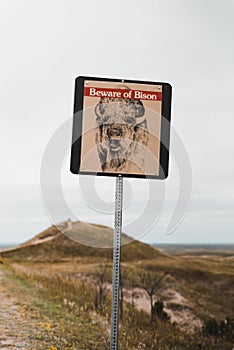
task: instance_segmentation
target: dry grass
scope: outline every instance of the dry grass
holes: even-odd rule
[[[215,349],[230,350],[234,346],[231,342],[218,337],[208,337],[203,335],[200,329],[195,329],[195,325],[199,325],[214,316],[218,321],[225,319],[227,315],[234,318],[234,257],[215,256],[211,254],[204,256],[171,256],[140,242],[135,242],[122,247],[122,266],[125,272],[124,288],[125,300],[123,307],[123,319],[120,324],[120,350],[158,350],[185,349],[194,350],[198,349],[211,350]],[[111,303],[111,293],[112,249],[100,249],[84,246],[69,239],[60,233],[55,226],[37,236],[29,242],[14,250],[1,253],[0,264],[4,265],[9,258],[8,268],[9,275],[17,290],[29,296],[27,306],[30,310],[31,306],[40,316],[46,315],[56,326],[53,330],[52,336],[57,339],[53,344],[59,344],[60,336],[64,343],[57,349],[91,349],[104,350],[109,348]],[[162,284],[157,289],[154,296],[154,300],[162,300],[166,306],[166,310],[178,324],[173,324],[156,317],[155,323],[150,323],[150,315],[145,311],[149,308],[135,306],[150,303],[146,296],[142,301],[142,288],[140,276],[143,272],[151,273],[166,274]],[[76,234],[89,235],[91,240],[98,229],[97,239],[103,232],[109,240],[112,230],[101,225],[95,225],[80,223],[75,223],[73,228]],[[101,304],[97,302],[97,297],[100,286],[97,275],[101,264],[107,264],[107,275],[102,286],[104,295]],[[193,321],[194,334],[188,334]],[[45,240],[39,244],[33,244],[36,240]],[[184,322],[179,323],[179,319],[188,320]],[[49,237],[54,239],[45,241]]]
[[[98,321],[98,325],[105,328],[105,340],[108,344],[110,324],[111,296],[108,292],[104,308],[96,310],[94,305],[95,287],[94,277],[100,264],[100,260],[95,258],[90,259],[86,258],[72,259],[65,262],[51,263],[12,263],[11,267],[16,275],[27,281],[28,285],[42,297],[58,307],[58,313],[68,312],[72,318],[81,317],[91,322],[83,327],[89,328],[89,335],[87,342],[94,338],[95,345],[92,349],[104,349],[96,335],[96,327],[93,328],[94,319]],[[128,280],[124,282],[129,289],[134,281],[135,286],[140,286],[139,271],[156,269],[160,272],[169,270],[169,274],[162,289],[158,290],[156,296],[161,299],[168,288],[172,288],[185,297],[190,304],[190,308],[202,321],[213,315],[222,320],[228,315],[233,315],[233,311],[230,307],[230,297],[233,298],[232,283],[232,269],[225,260],[213,261],[193,260],[188,261],[182,258],[175,258],[171,266],[169,259],[144,261],[133,263],[127,262],[123,263],[124,268],[130,271]],[[145,312],[137,310],[125,302],[124,307],[124,319],[120,326],[120,339],[121,349],[170,349],[174,348],[179,349],[215,349],[215,341],[219,342],[221,350],[231,349],[229,344],[219,339],[204,337],[199,330],[191,336],[168,322],[164,322],[158,319],[156,326],[149,323],[149,315]],[[185,312],[186,307],[178,302],[167,305],[176,312]],[[103,264],[108,262],[110,274],[111,272],[111,260],[103,260]],[[223,289],[222,283],[226,283],[226,290]],[[217,295],[220,296],[217,303]],[[220,273],[225,270],[225,274]],[[219,283],[216,282],[219,277]],[[109,283],[111,278],[109,275]]]

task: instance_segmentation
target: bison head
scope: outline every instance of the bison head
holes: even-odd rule
[[[101,98],[95,109],[97,129],[96,130],[96,142],[101,165],[103,171],[117,172],[127,170],[130,161],[142,168],[144,161],[144,148],[148,142],[148,135],[147,122],[145,118],[145,109],[143,103],[139,100],[115,98]]]

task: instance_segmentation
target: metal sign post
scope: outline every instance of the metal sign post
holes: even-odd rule
[[[120,277],[120,260],[122,225],[123,177],[155,179],[163,180],[167,178],[168,172],[170,128],[171,110],[171,85],[165,82],[155,82],[107,78],[78,76],[75,83],[75,97],[73,123],[73,132],[70,169],[73,174],[100,176],[116,176],[115,211],[115,221],[113,251],[112,317],[110,350],[118,350],[119,293]]]
[[[121,245],[122,223],[122,213],[123,191],[123,178],[119,175],[116,179],[115,205],[115,225],[114,230],[113,253],[113,264],[112,287],[112,306],[111,329],[111,335],[110,350],[118,350],[118,331],[119,309],[119,290],[120,268],[120,259]]]

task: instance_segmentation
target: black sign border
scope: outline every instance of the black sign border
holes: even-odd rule
[[[80,76],[75,79],[75,89],[74,108],[73,123],[72,142],[71,155],[70,170],[73,174],[88,175],[106,176],[119,177],[117,176],[136,178],[159,179],[163,180],[168,177],[169,156],[170,134],[171,107],[172,86],[168,83],[162,82],[142,81],[125,79],[107,78]],[[115,173],[99,172],[89,172],[80,170],[81,148],[82,129],[83,111],[84,87],[84,81],[88,80],[131,83],[141,84],[160,85],[162,86],[162,113],[160,143],[160,160],[159,175],[131,174],[121,173],[113,172]]]

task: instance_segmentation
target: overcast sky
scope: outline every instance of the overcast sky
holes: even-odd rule
[[[80,75],[170,82],[173,87],[172,122],[174,128],[180,136],[189,155],[193,173],[193,190],[191,202],[186,217],[177,230],[169,235],[165,233],[178,195],[179,181],[175,161],[170,163],[169,178],[165,181],[166,193],[166,202],[160,219],[142,239],[148,242],[230,242],[234,243],[233,227],[234,179],[234,118],[233,111],[234,91],[233,87],[234,67],[234,2],[230,0],[218,1],[154,0],[82,1],[48,0],[35,1],[1,0],[0,5],[0,34],[1,38],[0,73],[0,112],[1,122],[0,135],[1,163],[1,226],[0,242],[21,242],[33,236],[50,225],[50,220],[42,203],[40,191],[40,176],[41,162],[46,146],[58,128],[72,116],[74,88],[74,79]],[[113,215],[103,214],[89,208],[83,200],[76,178],[69,171],[69,150],[62,170],[64,191],[80,220],[113,225]],[[124,223],[135,222],[141,213],[139,209],[146,205],[144,180],[126,181],[132,189],[132,199],[124,213]],[[112,201],[115,180],[103,178],[96,183],[97,191],[104,200]],[[156,192],[155,203],[142,219],[142,223],[149,221],[158,209]],[[140,236],[144,228],[137,224],[135,235]],[[65,142],[70,145],[69,137]],[[61,221],[67,218],[61,215]]]

